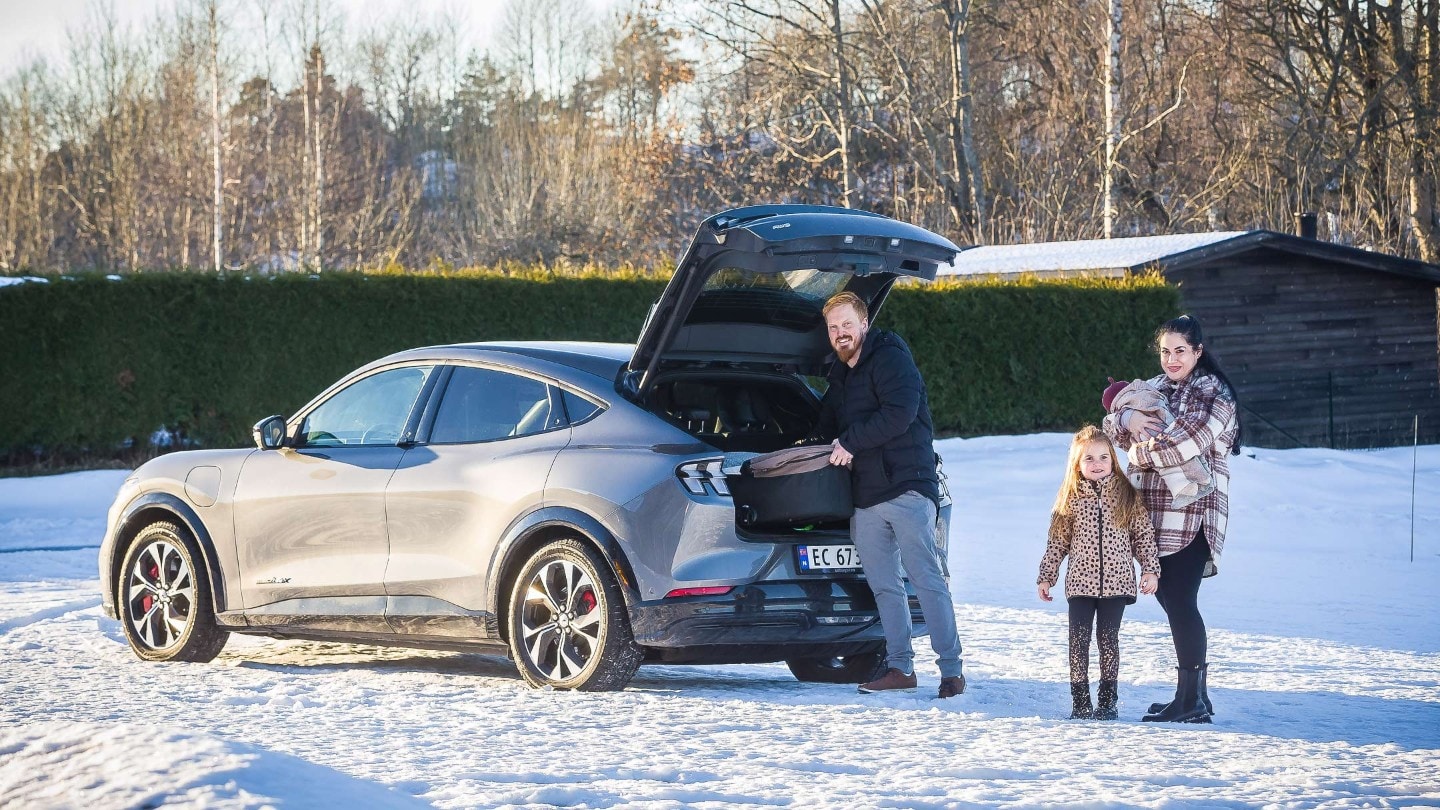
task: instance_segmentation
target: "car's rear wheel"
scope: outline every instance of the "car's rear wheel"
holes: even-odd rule
[[[844,656],[790,659],[785,662],[793,675],[801,682],[845,684],[852,684],[864,683],[872,679],[880,665],[883,655],[882,651]]]
[[[590,691],[622,690],[634,675],[642,659],[642,651],[634,641],[623,599],[615,579],[597,553],[581,541],[566,538],[539,547],[522,568],[512,590],[508,625],[510,650],[522,677],[533,686]]]
[[[215,624],[210,585],[197,547],[187,531],[172,522],[155,522],[142,529],[129,546],[121,566],[118,586],[119,614],[127,640],[137,656],[145,660],[204,662],[214,659],[225,645],[229,633]]]

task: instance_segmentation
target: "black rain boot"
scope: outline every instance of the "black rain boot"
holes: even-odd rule
[[[1199,686],[1204,664],[1198,666],[1177,668],[1177,686],[1174,700],[1159,712],[1145,715],[1141,720],[1145,722],[1167,722],[1210,723],[1210,718],[1199,698]]]
[[[1105,721],[1118,719],[1118,682],[1101,679],[1098,686],[1096,707],[1093,715],[1094,719]]]
[[[1207,684],[1208,678],[1208,663],[1200,664],[1199,683],[1198,685],[1200,702],[1204,709],[1206,714],[1206,723],[1214,714],[1213,706],[1209,697]]]
[[[1093,712],[1088,682],[1081,683],[1071,683],[1073,709],[1069,719],[1089,719],[1093,716]]]
[[[1207,715],[1214,715],[1213,705],[1208,695],[1208,663],[1200,665],[1199,695],[1201,703],[1204,707]],[[1148,714],[1157,714],[1162,712],[1171,704],[1158,702],[1150,704]]]

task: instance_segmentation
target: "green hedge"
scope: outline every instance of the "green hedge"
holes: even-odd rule
[[[665,281],[651,277],[507,275],[423,276],[342,274],[254,279],[170,273],[134,275],[119,281],[88,277],[0,287],[0,450],[11,465],[64,452],[104,456],[126,444],[144,445],[157,426],[179,427],[200,447],[247,444],[251,424],[269,413],[291,413],[332,381],[363,362],[403,348],[446,342],[498,339],[572,339],[632,342]],[[1156,366],[1148,342],[1155,325],[1178,311],[1178,293],[1154,277],[1119,281],[949,283],[896,289],[877,323],[900,331],[912,345],[928,383],[938,431],[966,435],[1066,429],[1099,416],[1098,397],[1107,376],[1149,376]]]
[[[1179,292],[1155,275],[1122,279],[1077,279],[1060,281],[952,282],[898,290],[881,313],[878,325],[896,328],[911,345],[927,385],[937,432],[970,436],[1075,429],[1081,424],[1104,417],[1099,401],[1108,378],[1151,377],[1160,371],[1152,349],[1154,329],[1180,312]]]

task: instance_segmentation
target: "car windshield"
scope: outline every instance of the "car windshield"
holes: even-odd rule
[[[803,331],[812,329],[819,320],[821,307],[828,298],[843,289],[851,278],[851,273],[808,268],[778,272],[757,272],[740,268],[724,267],[715,272],[707,279],[687,321],[691,323],[761,323]]]

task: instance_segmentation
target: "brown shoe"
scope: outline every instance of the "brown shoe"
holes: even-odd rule
[[[899,669],[891,667],[880,678],[858,686],[858,692],[865,694],[888,691],[899,691],[912,692],[916,690],[918,681],[915,675],[903,673]]]
[[[938,691],[938,697],[942,699],[954,697],[961,694],[965,691],[966,683],[964,675],[942,678]]]

